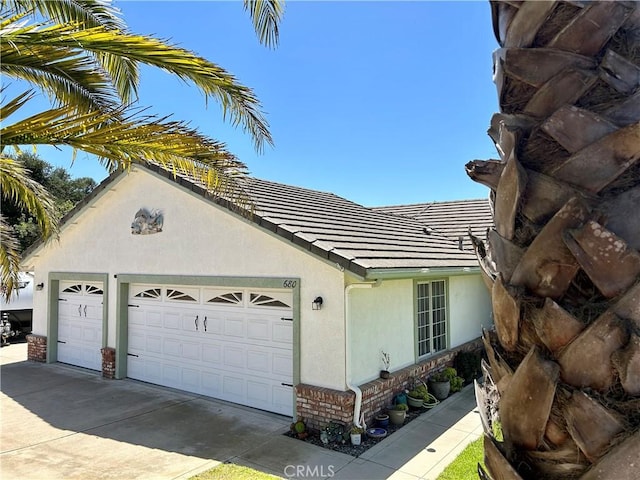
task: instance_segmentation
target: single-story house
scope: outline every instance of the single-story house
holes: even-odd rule
[[[249,214],[227,200],[210,195],[197,181],[153,165],[134,165],[129,171],[113,173],[64,219],[58,241],[33,246],[25,255],[24,267],[35,273],[33,334],[27,339],[31,361],[62,362],[95,370],[112,379],[130,378],[183,390],[294,417],[303,415],[316,428],[329,419],[349,421],[361,411],[367,416],[375,415],[415,375],[421,376],[450,359],[457,349],[478,346],[481,328],[492,324],[490,299],[467,235],[468,228],[481,237],[492,222],[489,200],[471,200],[369,209],[332,194],[247,177],[241,182],[253,205]],[[389,354],[391,377],[379,380],[383,351]]]

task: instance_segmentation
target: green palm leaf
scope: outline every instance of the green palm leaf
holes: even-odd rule
[[[184,49],[172,46],[160,40],[150,37],[126,34],[121,32],[98,27],[78,31],[76,26],[67,24],[41,28],[33,26],[14,29],[2,34],[6,49],[14,51],[16,55],[27,55],[34,46],[43,45],[52,50],[59,49],[70,57],[81,56],[86,52],[96,55],[108,54],[128,58],[131,62],[144,64],[157,67],[175,75],[183,80],[193,82],[208,97],[215,97],[222,106],[224,118],[228,115],[234,127],[240,125],[252,135],[256,149],[261,151],[265,142],[272,144],[272,139],[268,129],[268,125],[260,110],[261,106],[253,91],[237,82],[233,76],[217,65]],[[1,67],[4,73],[4,59]]]
[[[210,191],[223,196],[234,195],[243,198],[237,179],[245,173],[245,165],[227,151],[224,144],[211,139],[188,127],[183,123],[143,114],[140,110],[134,111],[123,108],[111,111],[98,111],[79,113],[72,107],[61,107],[36,114],[0,129],[0,147],[30,145],[64,145],[96,155],[101,163],[111,171],[129,167],[133,163],[142,161],[159,164],[176,175],[187,175],[199,181]],[[114,117],[120,119],[116,122],[110,120]],[[17,103],[15,98],[10,104]]]
[[[284,11],[284,2],[280,0],[244,0],[244,9],[249,12],[257,35],[260,41],[268,47],[273,47],[277,46],[279,39],[279,34],[278,25],[282,18]]]
[[[0,294],[5,301],[8,301],[12,293],[17,287],[19,280],[20,263],[21,261],[19,250],[19,242],[15,236],[13,228],[7,223],[2,215],[0,215],[0,280],[2,287]]]

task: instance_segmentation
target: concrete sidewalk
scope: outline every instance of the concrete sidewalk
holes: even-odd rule
[[[472,388],[468,387],[394,433],[357,458],[305,443],[282,435],[289,428],[289,418],[182,392],[129,380],[116,381],[103,379],[98,373],[59,364],[39,364],[26,361],[26,344],[13,344],[0,350],[1,380],[0,479],[70,479],[74,478],[185,479],[226,461],[247,466],[284,478],[384,479],[434,479],[467,444],[482,435]]]

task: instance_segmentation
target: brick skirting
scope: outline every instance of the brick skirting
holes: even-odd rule
[[[47,337],[33,334],[30,334],[26,336],[27,341],[28,357],[28,361],[42,362],[46,362],[47,358]]]
[[[116,350],[111,347],[106,347],[101,349],[102,357],[102,375],[104,378],[113,379],[115,378],[116,356]]]
[[[359,386],[362,391],[362,403],[361,410],[368,425],[373,424],[373,417],[391,404],[394,396],[409,387],[414,377],[425,380],[430,373],[445,366],[452,366],[456,354],[461,351],[479,351],[483,349],[482,340],[479,338],[418,363],[393,372],[388,379],[377,379]],[[348,424],[352,423],[355,398],[355,393],[351,391],[341,391],[304,384],[299,384],[296,388],[296,413],[298,417],[303,417],[309,428],[318,430],[323,428],[329,421],[335,420]]]

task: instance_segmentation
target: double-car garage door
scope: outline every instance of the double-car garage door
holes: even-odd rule
[[[141,284],[131,284],[129,289],[128,318],[127,377],[208,396],[287,415],[293,412],[293,325],[292,294],[290,290]],[[58,361],[101,371],[101,358],[103,314],[103,294],[101,282],[64,282],[60,284],[58,327]]]
[[[188,391],[287,415],[293,412],[292,370],[293,360],[292,340],[293,321],[291,292],[284,290],[259,290],[248,288],[230,288],[131,284],[130,289],[128,325],[127,375],[131,378]]]

